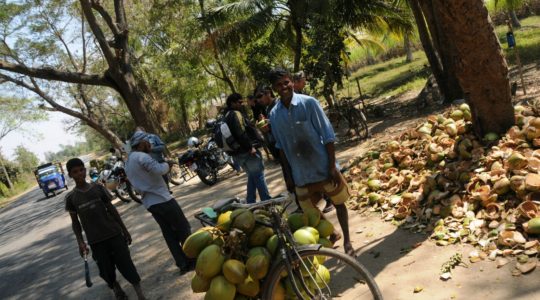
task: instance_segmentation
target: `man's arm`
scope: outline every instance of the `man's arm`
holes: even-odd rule
[[[280,157],[282,169],[286,185],[288,191],[292,193],[295,191],[295,184],[292,175],[292,170],[288,161],[286,157],[285,152],[281,149],[279,149],[280,153]]]
[[[336,185],[339,184],[340,180],[341,180],[339,172],[336,167],[335,150],[334,144],[335,143],[331,142],[326,144],[325,145],[329,163],[328,167],[329,169],[329,175]]]
[[[154,153],[162,154],[165,150],[165,143],[159,138],[160,137],[152,133],[151,140],[152,138],[152,144],[151,142],[152,149],[150,150]]]
[[[82,258],[83,256],[89,252],[89,251],[88,247],[87,247],[82,235],[82,227],[79,221],[78,216],[76,212],[72,212],[70,211],[69,213],[71,218],[73,231],[76,237],[77,243],[79,248],[79,252]]]
[[[310,119],[312,124],[317,132],[318,132],[322,139],[323,144],[327,144],[331,142],[334,143],[335,141],[335,133],[331,124],[328,118],[324,112],[318,101],[313,98],[309,98],[311,99],[307,102],[310,115]]]
[[[164,163],[160,163],[151,157],[147,155],[143,155],[145,156],[141,156],[140,161],[142,167],[147,171],[152,174],[157,175],[164,175],[168,173],[169,171],[169,164],[165,162]]]

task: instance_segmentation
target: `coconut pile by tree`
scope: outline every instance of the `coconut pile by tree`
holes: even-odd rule
[[[264,210],[251,211],[246,209],[238,209],[221,213],[217,219],[217,225],[213,227],[203,227],[188,237],[182,247],[188,257],[197,259],[196,263],[195,274],[191,282],[191,287],[194,293],[205,293],[204,300],[219,299],[219,300],[260,298],[262,283],[267,276],[273,260],[277,256],[278,239],[272,228],[260,225],[256,221],[258,220],[267,224],[271,222],[269,213]],[[295,212],[287,217],[287,222],[297,245],[318,244],[331,248],[333,244],[328,239],[335,229],[331,223],[322,219],[319,209],[310,209],[301,214]],[[329,283],[331,279],[329,270],[324,266],[324,257],[317,257],[310,263],[315,273],[312,278],[320,285]],[[296,296],[286,274],[282,274],[283,278],[274,291],[274,299],[295,299]]]
[[[500,138],[495,133],[487,133],[481,141],[473,133],[470,108],[466,103],[439,115],[428,116],[424,123],[406,132],[399,137],[353,161],[347,175],[353,194],[347,205],[356,210],[368,207],[381,212],[383,219],[418,232],[431,233],[431,238],[440,246],[458,243],[467,243],[475,245],[477,249],[469,254],[469,260],[473,263],[488,258],[497,262],[499,268],[509,262],[507,256],[517,256],[517,264],[513,274],[517,275],[535,270],[540,243],[537,236],[540,232],[540,105],[515,106],[516,125]],[[451,275],[446,271],[442,279],[448,279]]]

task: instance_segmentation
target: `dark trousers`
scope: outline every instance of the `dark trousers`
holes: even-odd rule
[[[172,199],[167,202],[153,205],[148,209],[160,227],[164,238],[177,266],[181,269],[186,269],[191,261],[185,254],[182,249],[182,245],[187,238],[191,233],[190,225],[175,199]]]
[[[96,261],[100,275],[111,289],[116,280],[116,267],[126,280],[132,284],[138,284],[141,280],[139,275],[132,261],[127,243],[122,235],[119,235],[109,239],[90,245],[92,252],[92,258]]]

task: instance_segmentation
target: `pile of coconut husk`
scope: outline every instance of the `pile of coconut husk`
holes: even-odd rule
[[[503,264],[506,256],[519,256],[519,274],[533,270],[533,260],[525,259],[537,256],[540,249],[537,234],[540,234],[540,118],[535,107],[515,106],[516,124],[502,137],[488,132],[481,141],[473,134],[470,109],[466,103],[439,115],[429,116],[422,124],[352,162],[347,175],[353,192],[348,204],[350,209],[361,209],[365,207],[381,212],[383,219],[416,231],[429,233],[439,246],[457,243],[467,243],[477,246],[476,252],[468,256],[470,261],[474,262],[488,258]]]

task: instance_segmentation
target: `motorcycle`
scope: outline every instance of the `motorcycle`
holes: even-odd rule
[[[104,170],[100,174],[96,181],[103,184],[105,187],[118,197],[121,201],[126,202],[130,202],[130,198],[136,202],[142,203],[141,197],[133,188],[127,177],[125,170],[124,162],[122,160],[118,160],[115,156],[112,156],[104,166]]]
[[[214,185],[218,180],[218,172],[228,165],[230,165],[234,170],[232,158],[219,147],[213,138],[211,138],[205,143],[201,143],[196,137],[190,137],[188,140],[188,145],[190,149],[179,157],[179,166],[185,166],[190,172],[195,172],[202,182],[210,186]]]

